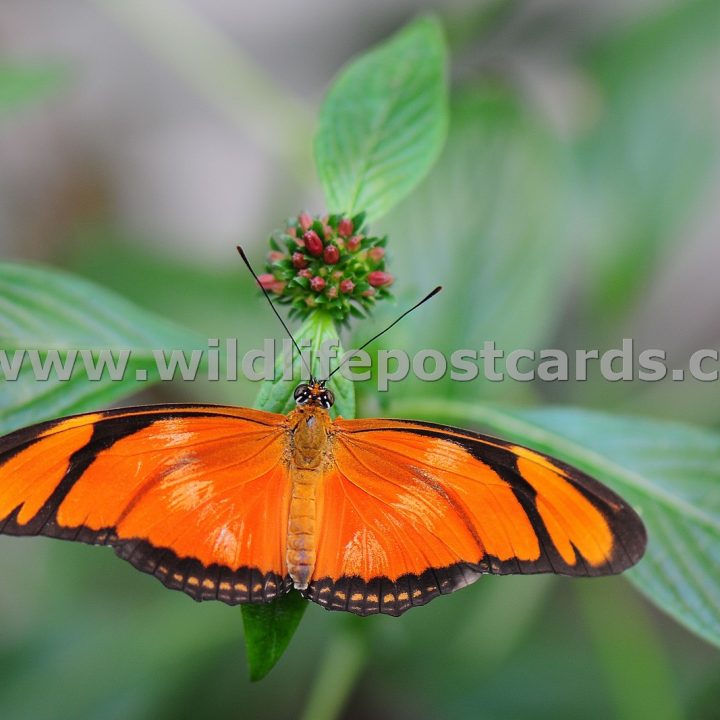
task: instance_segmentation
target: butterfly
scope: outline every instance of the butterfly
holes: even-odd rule
[[[42,535],[113,547],[120,557],[197,600],[219,600],[229,604],[269,602],[295,587],[307,598],[331,610],[396,615],[474,582],[484,573],[554,573],[577,576],[616,574],[635,564],[645,551],[646,535],[643,523],[630,505],[605,486],[576,469],[536,451],[486,435],[433,423],[386,419],[331,419],[328,411],[334,400],[331,390],[315,380],[295,390],[296,407],[286,415],[237,407],[180,404],[116,409],[43,422],[0,438],[0,532],[11,535]]]
[[[644,525],[631,506],[611,490],[577,469],[534,450],[489,436],[433,423],[395,419],[332,419],[333,393],[326,380],[299,384],[294,393],[296,405],[287,415],[231,406],[184,404],[131,407],[77,415],[33,425],[0,438],[0,534],[41,535],[113,547],[117,555],[170,588],[184,591],[196,600],[218,600],[230,604],[271,602],[294,588],[323,607],[363,615],[382,613],[394,616],[475,582],[482,574],[553,573],[575,576],[619,574],[642,558],[647,542]],[[241,249],[237,248],[284,328],[290,333]],[[437,288],[382,332],[441,290]]]

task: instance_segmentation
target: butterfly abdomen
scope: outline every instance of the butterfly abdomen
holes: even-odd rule
[[[292,485],[288,524],[286,559],[289,574],[298,590],[303,590],[307,588],[315,566],[316,556],[317,522],[317,488],[322,479],[328,439],[327,434],[328,417],[326,412],[317,408],[300,408],[294,418],[295,423],[292,435],[292,456],[291,479]]]
[[[288,525],[286,558],[289,574],[298,590],[306,589],[313,571],[316,559],[316,487],[322,473],[317,469],[296,469],[292,474],[292,489]]]

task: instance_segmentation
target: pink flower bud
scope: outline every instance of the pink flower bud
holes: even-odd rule
[[[335,280],[339,280],[341,279],[343,275],[342,271],[335,270],[332,274],[332,278]]]
[[[319,292],[323,290],[326,284],[324,279],[318,276],[316,276],[311,279],[310,284],[313,291]]]
[[[343,237],[347,238],[351,236],[353,231],[353,225],[352,221],[348,218],[344,218],[339,221],[337,229],[338,234]]]
[[[329,224],[325,224],[323,228],[324,236],[327,239],[333,236],[335,231],[333,229]]]
[[[327,245],[324,250],[323,257],[326,264],[332,265],[337,263],[340,258],[340,254],[338,248],[333,245]]]
[[[376,294],[375,293],[375,289],[374,291],[373,287],[362,292],[361,295],[364,297],[371,297]]]
[[[310,255],[317,257],[321,256],[323,253],[323,245],[322,241],[316,232],[312,230],[309,230],[304,233],[303,238],[305,247]]]
[[[359,248],[361,243],[362,237],[360,236],[351,236],[347,242],[347,246],[348,250],[352,252],[356,252]]]
[[[286,230],[286,234],[294,238],[298,237],[297,236],[297,231],[295,227],[288,227]]]
[[[271,251],[268,256],[271,263],[273,263],[284,259],[286,255],[282,252],[278,251]]]
[[[308,264],[308,260],[302,253],[298,252],[294,252],[292,256],[292,260],[293,266],[297,269],[301,269],[306,268]]]
[[[380,247],[373,247],[368,251],[368,255],[370,259],[376,263],[380,262],[384,256],[385,252],[384,248]]]
[[[300,227],[303,231],[307,231],[311,227],[313,223],[313,218],[307,213],[301,213],[298,217],[298,223]]]
[[[342,293],[347,294],[352,293],[355,287],[355,285],[353,281],[349,279],[345,279],[340,282],[339,288]]]
[[[338,293],[338,289],[336,286],[332,286],[328,289],[327,293],[327,297],[331,299],[333,299],[337,297]]]
[[[271,273],[266,273],[258,276],[258,280],[261,286],[266,290],[271,290],[273,285],[277,282],[276,278]]]
[[[308,269],[302,269],[298,272],[298,276],[304,277],[310,279],[312,276],[312,272]]]
[[[383,287],[391,285],[393,283],[394,279],[392,275],[383,271],[374,271],[368,274],[368,283],[374,287]]]
[[[286,286],[285,282],[277,279],[271,274],[267,273],[265,274],[261,274],[258,278],[260,284],[266,291],[281,294],[284,290]]]

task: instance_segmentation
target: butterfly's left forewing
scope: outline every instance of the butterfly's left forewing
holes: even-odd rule
[[[474,581],[483,573],[553,573],[590,576],[618,573],[634,564],[643,554],[646,541],[644,526],[632,508],[616,494],[580,471],[534,451],[490,437],[434,424],[391,420],[336,420],[332,451],[334,464],[325,478],[317,562],[308,595],[330,609],[344,609],[361,614],[381,612],[395,615]]]
[[[284,460],[287,437],[283,415],[219,406],[174,405],[123,409],[72,417],[30,427],[11,434],[0,440],[0,532],[16,535],[42,535],[114,546],[118,554],[138,568],[157,577],[169,587],[183,590],[197,599],[219,599],[229,603],[266,602],[290,587],[284,553],[290,485]]]

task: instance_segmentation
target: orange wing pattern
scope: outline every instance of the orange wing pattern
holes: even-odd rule
[[[394,615],[475,581],[482,573],[553,573],[590,576],[618,573],[637,562],[646,548],[645,527],[630,506],[610,490],[574,468],[539,453],[494,438],[435,424],[392,420],[338,420],[329,424],[329,445],[319,449],[327,460],[317,478],[316,562],[305,596],[325,607],[365,615],[379,612]],[[43,535],[113,546],[120,557],[198,600],[217,599],[230,604],[269,601],[292,587],[286,560],[290,499],[293,492],[292,437],[286,416],[239,408],[191,404],[122,409],[67,418],[26,428],[0,439],[0,533],[19,535]]]
[[[174,405],[149,408],[126,408],[49,422],[14,432],[0,440],[0,532],[16,535],[43,535],[113,546],[118,555],[143,571],[154,575],[169,587],[183,590],[196,599],[219,599],[229,603],[266,602],[290,588],[284,557],[290,487],[284,455],[286,436],[284,415],[231,407],[187,405]]]
[[[434,424],[393,420],[337,420],[334,425],[334,466],[325,477],[315,573],[306,594],[329,609],[346,610],[362,615],[380,612],[395,615],[473,582],[483,573],[553,573],[588,576],[618,573],[634,564],[643,554],[646,542],[645,527],[629,505],[607,488],[576,469],[534,451],[479,434]]]

